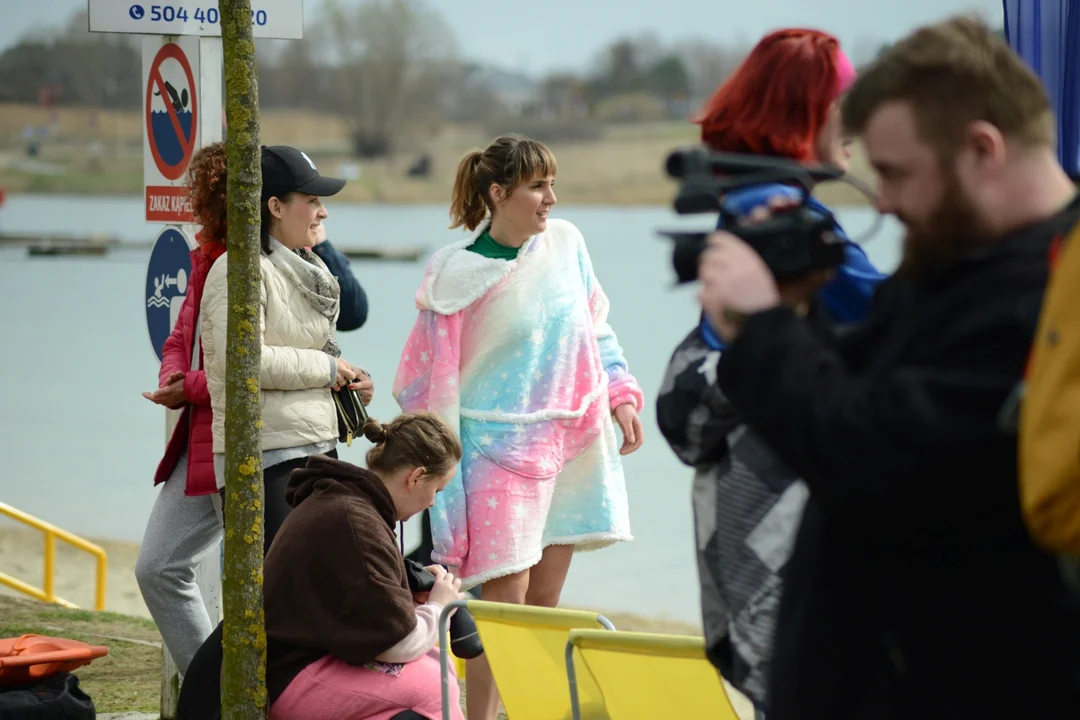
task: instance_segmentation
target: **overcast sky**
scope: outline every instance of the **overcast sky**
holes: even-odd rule
[[[919,25],[965,11],[978,11],[996,26],[1001,26],[1003,13],[1001,0],[602,0],[541,0],[527,3],[510,0],[429,0],[442,14],[453,31],[463,56],[538,75],[557,69],[579,69],[588,64],[614,37],[652,31],[665,43],[696,36],[720,42],[742,42],[748,45],[769,30],[783,26],[813,26],[836,34],[853,55],[864,55],[881,43],[898,38]],[[9,46],[29,29],[66,22],[74,11],[87,8],[87,0],[0,0],[0,48]],[[321,0],[304,0],[308,24],[315,20]],[[207,0],[160,0],[162,4],[199,6],[206,4]],[[291,2],[295,0],[260,0],[265,3]],[[126,4],[129,0],[94,0]]]

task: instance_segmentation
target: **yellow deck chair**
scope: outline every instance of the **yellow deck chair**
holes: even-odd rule
[[[570,720],[572,716],[565,657],[570,630],[588,628],[603,632],[614,630],[614,626],[603,616],[590,612],[498,603],[479,600],[458,600],[446,606],[440,618],[439,637],[443,718],[449,720],[449,615],[456,608],[467,607],[476,624],[503,703],[509,716],[515,720]],[[590,680],[579,686],[581,705],[587,707],[602,707],[599,689]]]
[[[600,632],[582,629],[571,631],[565,654],[575,720],[585,720],[584,709],[580,710],[576,690],[585,678],[590,678],[599,687],[608,719],[615,720],[700,717],[712,720],[739,720],[719,673],[706,659],[704,638],[697,637],[630,632]]]

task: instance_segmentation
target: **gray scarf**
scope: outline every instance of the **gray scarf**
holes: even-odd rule
[[[269,258],[275,266],[300,292],[308,301],[314,309],[326,317],[330,321],[331,334],[322,351],[336,357],[342,356],[340,346],[336,343],[334,330],[340,307],[340,288],[337,280],[318,256],[313,252],[305,248],[290,250],[271,236],[269,242],[270,251]]]

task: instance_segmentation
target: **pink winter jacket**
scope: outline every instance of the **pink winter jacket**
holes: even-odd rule
[[[211,494],[217,492],[212,449],[212,414],[210,397],[202,364],[202,352],[201,341],[199,348],[199,370],[191,369],[200,306],[206,277],[214,262],[225,250],[225,246],[215,242],[204,242],[200,236],[200,247],[191,252],[192,271],[188,291],[173,330],[163,347],[163,358],[159,374],[159,383],[164,383],[173,372],[184,372],[184,404],[173,409],[183,408],[183,412],[169,441],[154,478],[155,485],[168,480],[185,448],[188,456],[185,494],[190,496]]]

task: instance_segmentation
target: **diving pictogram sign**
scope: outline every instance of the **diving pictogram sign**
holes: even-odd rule
[[[144,180],[147,221],[175,224],[193,222],[190,202],[183,184],[184,175],[193,154],[199,146],[199,90],[196,83],[199,73],[199,51],[197,38],[181,37],[171,41],[163,41],[158,48],[144,46],[143,60],[145,93],[144,112],[145,119],[144,144]]]

